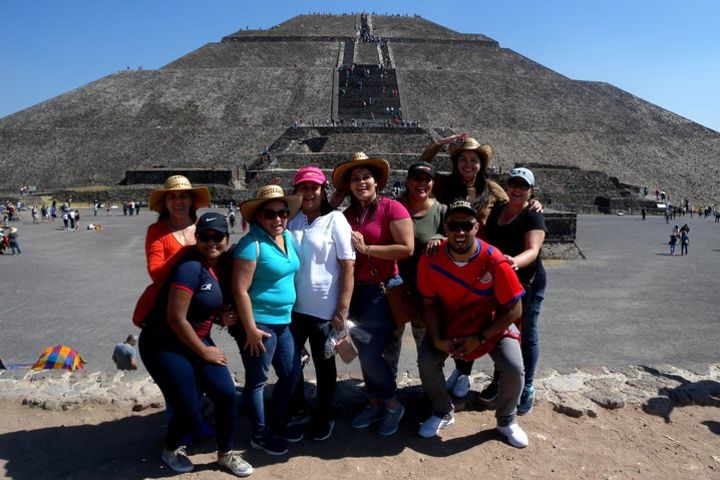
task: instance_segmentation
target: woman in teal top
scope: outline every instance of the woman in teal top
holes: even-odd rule
[[[287,426],[288,406],[300,371],[299,358],[295,359],[294,342],[290,330],[291,312],[295,299],[294,277],[300,265],[289,234],[286,230],[288,219],[300,209],[301,196],[285,196],[282,188],[276,185],[269,185],[260,188],[254,198],[243,203],[240,207],[242,215],[252,226],[249,233],[238,242],[233,263],[232,290],[240,322],[229,330],[239,346],[245,370],[244,400],[253,420],[253,434],[250,446],[272,455],[287,454],[287,442],[298,442],[304,438],[302,434]],[[274,387],[270,422],[266,422],[263,400],[264,389],[271,363],[279,380]]]

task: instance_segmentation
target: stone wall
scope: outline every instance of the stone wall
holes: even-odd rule
[[[238,171],[228,170],[190,169],[145,169],[141,170],[126,170],[125,175],[124,184],[128,185],[143,184],[158,184],[162,185],[169,176],[176,175],[183,175],[187,177],[193,185],[214,184],[230,186],[234,180],[238,175]]]

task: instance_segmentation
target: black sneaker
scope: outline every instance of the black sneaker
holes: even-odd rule
[[[287,426],[305,425],[309,423],[311,419],[311,415],[307,409],[301,409],[292,414],[291,419],[287,422]]]
[[[297,443],[303,440],[304,435],[298,426],[291,426],[287,425],[280,428],[277,436],[289,443]]]
[[[267,434],[251,438],[250,446],[254,449],[263,451],[268,454],[277,456],[287,454],[288,450],[286,441],[271,434]]]
[[[498,391],[498,382],[493,379],[478,395],[478,399],[484,402],[490,402],[494,401],[497,397]]]
[[[334,428],[335,422],[332,420],[320,420],[314,421],[311,425],[311,435],[314,441],[323,441],[329,438],[332,434]]]

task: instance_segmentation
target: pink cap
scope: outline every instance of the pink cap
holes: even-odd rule
[[[315,183],[321,185],[325,184],[327,180],[325,175],[320,168],[313,166],[307,166],[300,169],[295,176],[293,185],[295,186],[303,182],[310,182]]]

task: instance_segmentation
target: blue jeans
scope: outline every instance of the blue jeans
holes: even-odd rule
[[[243,348],[246,340],[246,335],[243,327],[235,328],[232,332],[239,347],[245,369],[245,384],[243,394],[246,407],[250,413],[253,424],[253,435],[257,437],[267,433],[268,425],[266,418],[264,404],[264,389],[268,379],[270,365],[272,365],[278,378],[272,394],[270,418],[273,426],[280,427],[288,420],[290,400],[297,384],[300,371],[299,356],[296,360],[294,341],[288,324],[273,325],[269,324],[257,323],[257,328],[271,335],[262,340],[266,350],[255,357]]]
[[[523,298],[523,307],[521,337],[521,348],[525,372],[525,387],[533,386],[533,384],[540,351],[539,347],[538,320],[544,295],[545,287],[536,285],[534,282],[527,290],[526,294]]]
[[[382,356],[391,339],[395,326],[387,300],[379,285],[373,284],[359,284],[355,283],[354,289],[350,306],[349,317],[358,326],[372,335],[371,340],[367,343],[355,341],[356,346],[367,393],[370,399],[393,400],[396,395],[396,386],[395,377],[389,364]],[[388,284],[393,285],[392,281]]]
[[[205,392],[214,404],[216,435],[218,451],[229,451],[233,449],[233,444],[237,413],[235,385],[227,367],[206,362],[174,338],[169,338],[162,334],[153,332],[151,328],[144,328],[139,339],[139,352],[146,369],[161,390],[169,407],[173,408],[173,414],[170,416],[164,448],[175,451],[183,442],[183,436],[190,431],[195,438],[202,438],[207,429],[201,415],[199,390]],[[207,345],[213,345],[212,340],[208,338],[202,340]]]

